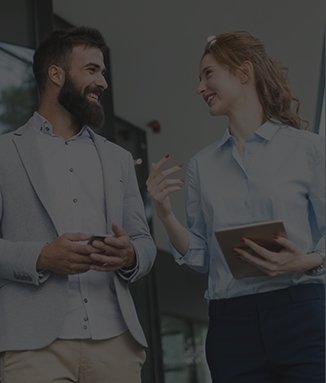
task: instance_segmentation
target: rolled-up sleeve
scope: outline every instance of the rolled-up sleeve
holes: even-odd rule
[[[172,254],[176,262],[180,265],[185,264],[196,271],[204,273],[208,273],[208,257],[207,232],[206,223],[203,214],[200,190],[198,170],[196,160],[192,159],[189,164],[186,175],[186,181],[185,185],[186,195],[186,210],[187,224],[189,239],[189,247],[187,252],[183,255],[176,250],[172,244],[170,244]]]

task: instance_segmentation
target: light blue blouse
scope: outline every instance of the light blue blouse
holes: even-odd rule
[[[189,230],[190,244],[188,252],[183,256],[173,248],[173,254],[178,264],[185,264],[200,272],[208,272],[208,288],[205,295],[207,299],[219,299],[268,291],[304,283],[324,283],[324,276],[310,276],[304,273],[292,273],[275,277],[265,276],[240,279],[234,279],[220,249],[214,234],[215,230],[238,225],[274,220],[282,220],[284,224],[289,238],[305,253],[317,249],[324,249],[325,215],[325,190],[324,186],[325,166],[324,143],[321,137],[313,133],[282,125],[276,121],[265,123],[246,139],[244,158],[240,157],[235,145],[234,137],[227,130],[222,138],[201,151],[191,159],[187,170],[186,181],[186,202],[187,224]]]

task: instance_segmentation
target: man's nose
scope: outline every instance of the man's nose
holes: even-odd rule
[[[96,85],[100,86],[104,90],[108,88],[108,84],[106,79],[104,75],[102,74],[100,74],[96,82]]]

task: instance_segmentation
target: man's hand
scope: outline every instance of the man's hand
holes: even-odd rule
[[[36,265],[38,271],[50,271],[57,274],[66,275],[87,272],[93,262],[89,255],[98,251],[94,247],[87,243],[77,243],[81,241],[88,241],[92,237],[88,234],[82,233],[66,233],[51,242],[47,243],[42,249]]]
[[[90,268],[97,271],[115,271],[122,268],[126,269],[134,267],[136,264],[136,257],[135,252],[129,237],[126,232],[115,224],[112,224],[112,229],[114,236],[109,236],[105,238],[104,242],[94,240],[91,245],[96,248],[98,252],[90,255],[93,263]]]

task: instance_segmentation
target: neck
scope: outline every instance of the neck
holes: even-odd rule
[[[80,127],[76,122],[72,115],[55,99],[50,100],[47,98],[41,100],[38,110],[38,113],[48,120],[52,124],[54,134],[63,138],[67,139],[77,134],[80,129]]]
[[[233,108],[233,110],[228,113],[229,121],[230,132],[235,138],[239,142],[244,142],[249,135],[260,127],[264,121],[263,110],[256,93],[250,95],[246,95],[241,101],[238,106]]]

